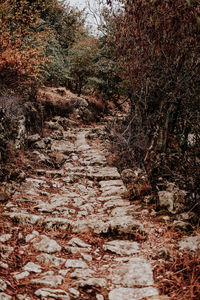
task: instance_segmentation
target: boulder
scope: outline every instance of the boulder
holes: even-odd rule
[[[167,209],[170,213],[175,214],[180,212],[184,209],[185,199],[187,192],[183,190],[181,190],[174,184],[169,182],[168,181],[167,186],[165,191],[159,191],[158,194],[158,207],[161,209]]]

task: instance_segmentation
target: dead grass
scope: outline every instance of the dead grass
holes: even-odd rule
[[[200,264],[199,253],[183,253],[177,251],[177,252],[173,253],[173,261],[163,261],[156,267],[154,271],[155,279],[161,294],[168,295],[171,299],[192,300],[196,300],[200,299]]]

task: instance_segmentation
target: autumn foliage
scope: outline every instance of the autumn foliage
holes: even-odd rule
[[[44,37],[44,33],[37,33],[35,32],[38,22],[39,15],[36,7],[30,5],[29,1],[23,1],[7,0],[2,2],[0,9],[0,26],[1,30],[0,41],[0,77],[1,85],[5,85],[11,87],[24,85],[28,86],[35,82],[35,80],[39,73],[40,66],[44,61],[42,50],[41,42]]]
[[[8,89],[17,91],[18,90],[30,93],[34,89],[48,81],[63,81],[65,73],[67,49],[77,37],[78,33],[81,33],[82,24],[80,18],[80,12],[76,12],[72,10],[61,1],[51,0],[2,0],[0,7],[0,80],[1,84],[0,87],[1,93]]]
[[[123,7],[120,12],[114,14],[115,26],[113,37],[116,47],[115,55],[123,67],[122,79],[127,82],[127,93],[131,100],[131,113],[129,126],[125,136],[134,150],[136,161],[141,166],[146,166],[146,170],[155,178],[166,175],[167,180],[172,179],[174,170],[178,165],[174,162],[179,160],[183,164],[177,172],[181,169],[182,174],[189,174],[189,169],[188,161],[196,172],[198,166],[196,158],[199,154],[199,133],[200,103],[199,99],[200,91],[199,77],[200,67],[199,55],[200,51],[199,37],[200,23],[200,2],[195,0],[155,0],[151,1],[145,0],[138,0],[119,1]],[[192,133],[193,139],[192,150],[189,138]]]

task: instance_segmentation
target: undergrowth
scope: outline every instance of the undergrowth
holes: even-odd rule
[[[162,261],[154,270],[155,279],[161,294],[169,296],[171,300],[175,299],[188,300],[196,300],[200,299],[200,267],[199,252],[193,253],[186,253],[178,252],[174,257],[173,261]]]

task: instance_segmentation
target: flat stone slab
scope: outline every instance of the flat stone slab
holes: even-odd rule
[[[62,248],[58,244],[55,240],[51,239],[44,235],[40,235],[42,236],[36,238],[32,240],[33,245],[35,249],[41,252],[50,253],[60,252]]]
[[[142,213],[137,210],[141,207],[138,205],[130,205],[130,202],[129,205],[122,207],[124,208],[120,207],[117,207],[112,210],[111,215],[111,216],[115,217],[132,216],[137,215]]]
[[[103,207],[106,209],[110,209],[115,208],[121,209],[121,207],[128,206],[130,205],[130,202],[128,201],[122,200],[124,199],[120,199],[118,200],[110,200],[104,203]]]
[[[25,271],[36,273],[40,273],[42,272],[41,267],[41,266],[36,264],[32,262],[30,262],[26,264],[23,268],[24,272]]]
[[[16,212],[12,213],[7,213],[3,214],[6,215],[10,217],[12,219],[14,219],[20,222],[20,224],[25,225],[29,224],[33,225],[39,223],[43,220],[43,217],[41,216],[36,215],[27,213],[19,212],[14,213]]]
[[[112,187],[103,188],[102,191],[102,197],[118,195],[122,195],[126,192],[126,188],[123,186],[110,186]]]
[[[100,214],[92,218],[91,217],[89,218],[75,221],[72,225],[74,234],[75,233],[84,232],[89,232],[91,229],[94,233],[99,234],[110,234],[114,233],[116,235],[121,236],[126,234],[131,235],[135,235],[137,232],[141,234],[146,235],[146,232],[143,226],[140,222],[135,220],[132,216],[128,216],[116,217],[109,218],[104,215]]]
[[[77,287],[94,287],[99,288],[106,287],[107,283],[107,281],[103,278],[88,278],[90,279],[83,280],[79,280],[77,283]]]
[[[17,281],[18,280],[24,279],[24,278],[29,276],[30,274],[31,273],[27,271],[23,271],[25,272],[18,273],[14,275],[14,277]]]
[[[60,141],[55,140],[53,142],[52,140],[51,150],[54,151],[59,151],[65,153],[70,153],[75,151],[74,143],[73,145],[72,143],[68,141],[64,141],[58,140]]]
[[[88,266],[83,260],[77,259],[68,259],[66,263],[65,262],[65,267],[68,268],[78,268],[83,269],[88,268]]]
[[[38,289],[35,293],[35,295],[41,298],[42,299],[57,299],[66,300],[70,300],[70,298],[67,292],[63,291],[65,290],[57,289],[41,288],[42,289]]]
[[[87,170],[89,171],[87,175],[87,177],[92,178],[96,178],[98,180],[103,180],[116,179],[120,179],[120,175],[118,171],[117,172],[117,168],[113,167],[109,167],[97,168],[94,167],[94,168]]]
[[[101,202],[116,201],[122,200],[121,196],[119,195],[115,195],[113,196],[105,196],[101,197],[103,196],[97,198],[97,200]]]
[[[146,234],[146,232],[143,226],[140,222],[135,220],[134,217],[130,216],[121,216],[119,217],[112,217],[108,223],[109,223],[109,229],[113,232],[117,232],[119,235],[126,234],[134,235],[137,232],[141,234]]]
[[[104,250],[108,250],[114,253],[118,254],[122,256],[129,256],[134,254],[139,253],[139,246],[137,242],[133,242],[120,240],[112,240],[114,241],[107,242],[103,247]]]
[[[57,257],[57,256],[45,253],[41,253],[43,254],[38,255],[36,258],[37,261],[41,263],[47,264],[51,264],[55,266],[56,267],[58,267],[62,265],[66,262],[66,259],[59,257]]]
[[[110,300],[138,300],[143,299],[147,297],[157,296],[158,294],[158,290],[152,287],[147,287],[145,288],[117,288],[111,291],[108,298]]]
[[[94,276],[95,273],[96,272],[90,269],[77,269],[79,268],[75,269],[73,273],[70,274],[71,279],[72,278],[79,279],[83,280],[88,279]]]
[[[74,237],[76,238],[72,238],[68,243],[68,245],[82,248],[89,248],[87,249],[91,248],[91,245],[87,244],[83,241],[81,239]]]
[[[124,186],[123,182],[120,178],[120,180],[114,180],[100,181],[99,183],[102,189],[103,188],[108,188],[108,187],[110,188],[112,186]]]
[[[40,278],[35,278],[31,280],[32,285],[33,284],[37,284],[42,285],[49,287],[56,288],[63,283],[64,278],[62,276],[58,275],[46,275],[48,276],[44,276]]]
[[[122,285],[126,287],[143,286],[143,287],[150,286],[154,284],[152,268],[150,264],[144,259],[139,257],[140,258],[133,258],[128,261],[118,265],[110,269],[110,279],[114,284],[118,284],[122,286]]]
[[[75,147],[77,151],[82,151],[90,149],[90,147],[87,143],[87,142],[85,137],[87,133],[86,131],[84,132],[78,133],[76,142],[75,143]]]

